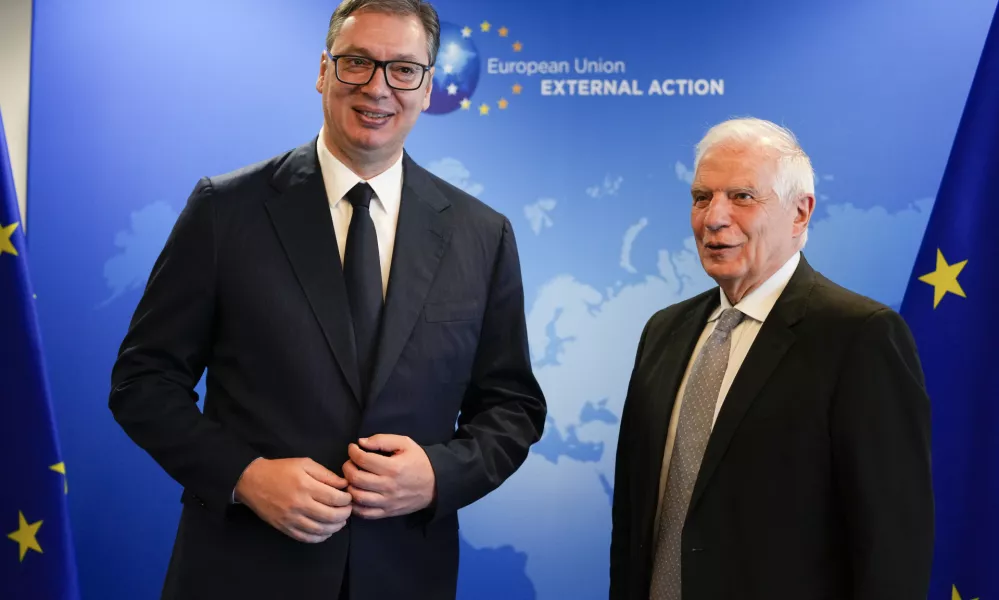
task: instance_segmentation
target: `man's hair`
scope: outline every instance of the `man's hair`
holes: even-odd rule
[[[707,151],[720,145],[756,146],[771,149],[776,153],[777,165],[774,183],[774,190],[783,206],[788,209],[791,203],[803,195],[814,195],[814,173],[810,160],[791,131],[772,122],[755,118],[740,118],[726,121],[712,127],[696,147],[694,172]]]
[[[403,16],[417,16],[421,22],[426,34],[429,65],[434,66],[440,45],[440,25],[437,12],[430,3],[420,0],[344,0],[335,10],[331,16],[326,40],[326,49],[331,51],[335,39],[347,18],[352,14],[359,11],[379,12]]]

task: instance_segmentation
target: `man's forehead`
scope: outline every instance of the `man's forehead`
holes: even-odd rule
[[[427,59],[426,33],[419,19],[414,15],[401,15],[371,11],[360,11],[349,16],[345,21],[333,44],[335,53],[353,53],[384,60],[396,59],[422,61]]]
[[[335,45],[335,49],[337,53],[341,53],[354,54],[374,58],[379,58],[382,54],[387,59],[420,60],[421,56],[419,52],[415,52],[408,48],[404,48],[397,45],[388,45],[373,43],[366,44],[360,43],[350,43],[345,45]],[[427,54],[424,48],[422,55]]]
[[[352,38],[357,37],[359,42],[365,42],[371,38],[378,35],[380,31],[391,29],[393,30],[384,32],[392,36],[378,42],[396,42],[400,33],[404,33],[406,37],[414,40],[425,41],[426,33],[420,20],[416,15],[409,14],[405,15],[371,10],[360,10],[349,15],[344,21],[340,29],[338,37]]]
[[[776,161],[779,155],[773,147],[760,143],[751,143],[735,140],[718,143],[704,152],[701,161],[710,160],[736,161],[748,163],[763,163]]]
[[[772,156],[765,148],[755,148],[744,146],[718,147],[710,149],[703,155],[697,166],[694,176],[694,183],[707,179],[716,180],[720,178],[726,179],[726,185],[743,185],[758,184],[760,179],[771,176],[776,166],[776,156]]]

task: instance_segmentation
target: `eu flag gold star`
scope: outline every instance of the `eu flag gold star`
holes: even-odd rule
[[[938,306],[945,294],[949,292],[962,297],[967,297],[956,278],[965,266],[968,261],[966,260],[953,264],[948,264],[945,259],[940,250],[938,249],[936,261],[936,271],[919,277],[919,280],[924,282],[934,287],[934,309]]]
[[[66,468],[64,462],[60,462],[49,467],[51,470],[60,474],[63,476],[64,486],[64,494],[68,494],[68,481],[66,477]]]
[[[481,104],[479,108],[480,115],[483,116],[488,115],[489,111],[489,106],[486,104]]]
[[[43,522],[41,521],[29,524],[20,510],[19,513],[19,529],[12,533],[8,534],[8,538],[19,543],[19,562],[23,562],[24,557],[29,549],[42,553],[42,550],[36,538],[37,533]]]
[[[465,26],[461,31],[463,39],[464,38],[470,38],[472,31],[469,27]]]
[[[512,92],[515,94],[519,94],[521,93],[523,88],[521,84],[517,83],[518,84],[514,84],[512,88]]]
[[[463,98],[460,103],[460,106],[462,110],[469,110],[470,106],[470,100],[467,98]]]
[[[523,44],[519,41],[516,42],[512,45],[514,52],[519,52],[523,49]]]
[[[505,27],[501,27],[498,31],[498,35],[501,37],[507,37],[508,35],[508,29],[504,26]]]
[[[482,32],[487,32],[491,29],[491,24],[487,21],[485,21],[479,25]]]
[[[508,105],[508,101],[506,99],[502,98],[498,101],[498,107],[502,110],[506,109]]]
[[[18,253],[12,242],[11,238],[19,223],[16,222],[4,227],[0,225],[0,255],[6,252],[18,257]]]
[[[952,586],[952,600],[962,600],[960,595],[957,589],[956,590],[956,586]],[[978,600],[980,599],[976,598],[972,600]]]

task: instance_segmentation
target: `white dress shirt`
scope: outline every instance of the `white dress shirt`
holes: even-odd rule
[[[402,153],[399,159],[385,171],[367,181],[375,193],[369,209],[376,233],[382,277],[383,299],[387,290],[400,208],[403,182]],[[341,266],[343,263],[348,231],[353,212],[353,206],[345,197],[346,193],[358,183],[364,181],[331,153],[324,142],[326,132],[322,129],[317,142],[317,152],[331,213],[338,246]]]
[[[795,271],[800,261],[800,252],[795,252],[791,258],[769,278],[734,306],[746,316],[732,331],[729,360],[716,403],[712,426],[716,421],[726,396],[761,327]],[[670,460],[673,449],[683,395],[693,364],[714,328],[723,311],[733,307],[723,290],[719,289],[720,305],[711,313],[690,357],[678,390],[671,416],[659,486],[659,502],[655,521],[656,533],[659,527],[659,515],[666,486]]]

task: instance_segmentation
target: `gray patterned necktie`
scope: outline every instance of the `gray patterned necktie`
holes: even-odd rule
[[[683,394],[673,448],[670,460],[655,551],[655,557],[650,596],[651,600],[681,600],[681,536],[689,504],[705,450],[710,436],[717,399],[728,364],[731,344],[731,332],[742,320],[745,315],[736,309],[730,308],[723,311],[713,331],[702,348],[692,369]]]

